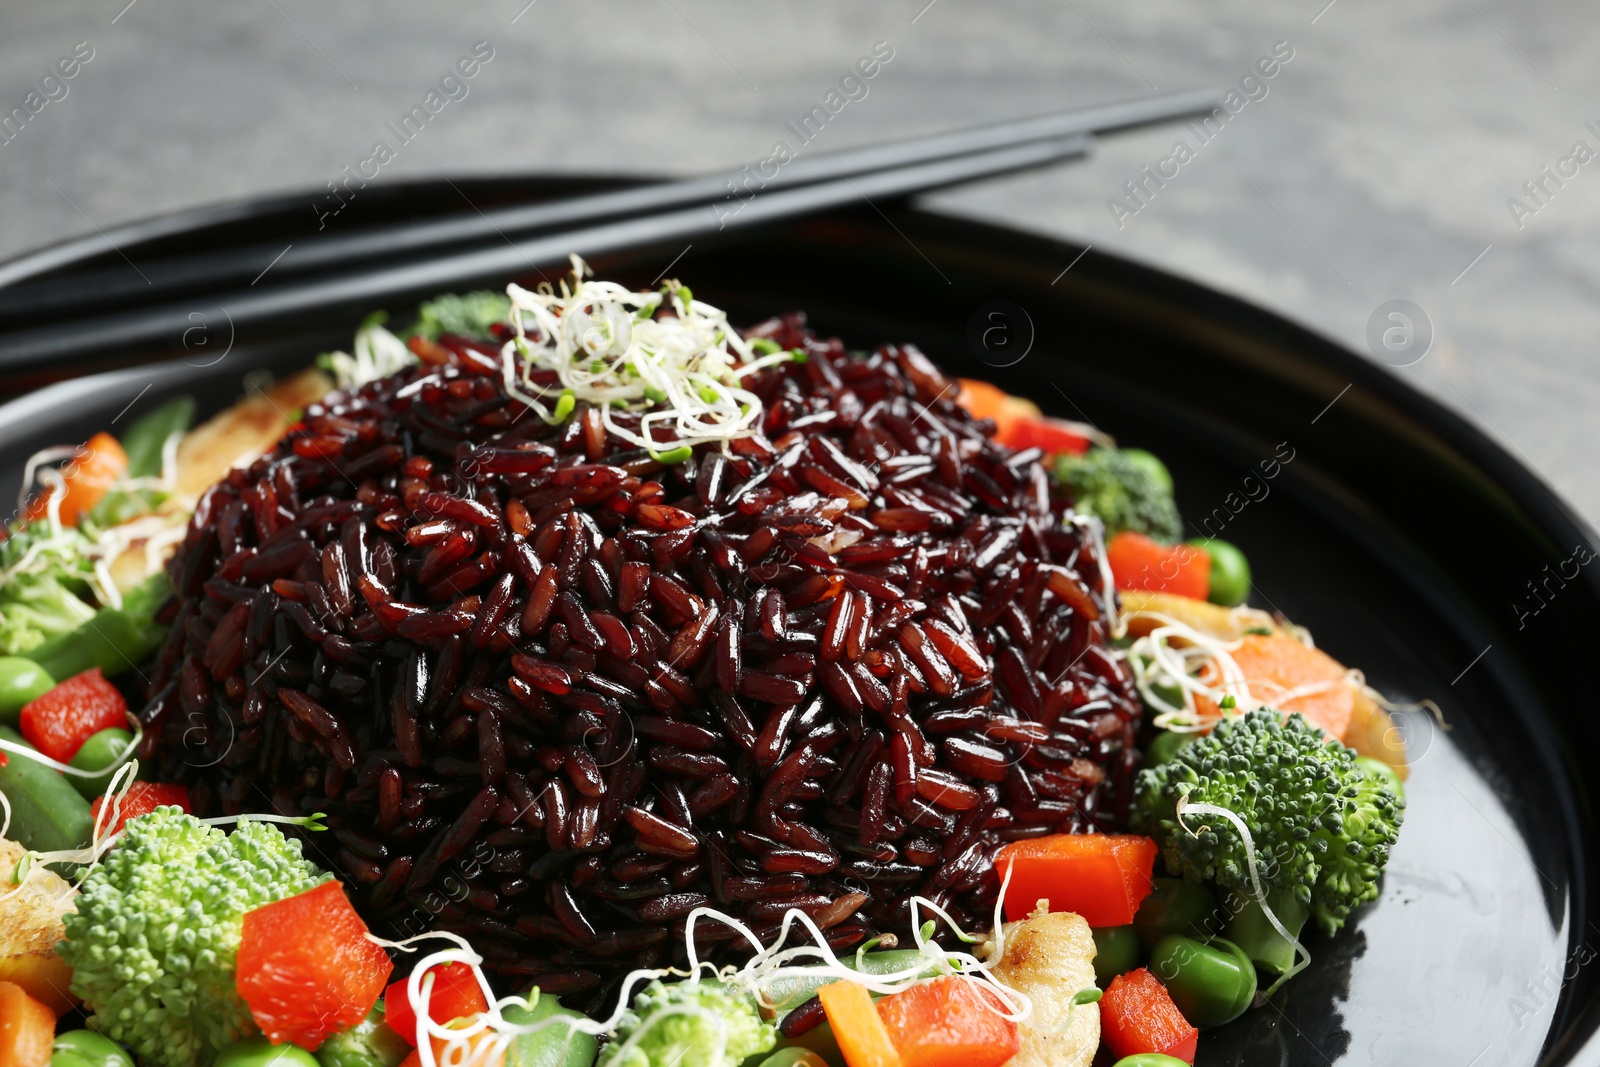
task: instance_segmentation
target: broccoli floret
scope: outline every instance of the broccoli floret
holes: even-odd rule
[[[1339,929],[1353,908],[1378,897],[1378,882],[1402,821],[1404,803],[1382,779],[1357,764],[1353,751],[1328,739],[1296,713],[1285,719],[1276,711],[1263,708],[1223,720],[1209,735],[1182,748],[1166,763],[1140,771],[1131,818],[1134,829],[1151,835],[1160,843],[1167,868],[1174,874],[1249,894],[1251,887],[1243,839],[1232,824],[1215,814],[1188,814],[1180,826],[1176,812],[1179,799],[1222,807],[1236,814],[1250,829],[1264,890],[1291,895],[1329,935]]]
[[[1170,476],[1153,455],[1140,451],[1096,446],[1080,456],[1066,452],[1057,457],[1051,470],[1055,480],[1065,486],[1077,511],[1101,518],[1108,536],[1125,531],[1139,532],[1165,544],[1180,541],[1184,528],[1174,500]]]
[[[435,341],[441,334],[452,334],[480,339],[489,339],[491,325],[508,322],[510,313],[510,300],[503,292],[477,291],[464,294],[447,294],[421,305],[418,310],[418,318],[410,333]]]
[[[752,996],[732,989],[712,979],[665,984],[654,980],[636,995],[631,1009],[624,1014],[611,1041],[602,1050],[596,1067],[732,1067],[752,1055],[769,1051],[776,1043],[775,1025],[763,1019]]]
[[[249,910],[308,890],[328,878],[302,856],[300,842],[286,839],[274,826],[242,819],[231,836],[169,805],[129,822],[124,837],[86,877],[73,912],[62,916],[67,936],[57,951],[73,969],[72,991],[86,1002],[92,1027],[131,1048],[142,1062],[156,1067],[189,1067],[209,1063],[219,1049],[257,1030],[248,1008],[236,991],[235,966],[243,915]]]
[[[52,638],[71,632],[95,614],[89,580],[93,575],[93,563],[87,551],[89,543],[81,532],[69,526],[54,532],[47,521],[37,521],[9,530],[0,545],[0,655],[26,654]]]

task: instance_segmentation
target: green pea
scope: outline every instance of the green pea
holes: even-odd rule
[[[1171,761],[1181,749],[1199,738],[1200,734],[1192,732],[1161,731],[1145,749],[1145,767],[1154,767]]]
[[[84,797],[92,800],[104,794],[114,771],[124,763],[134,737],[128,730],[113,727],[97,732],[85,740],[69,764],[75,769],[106,772],[95,777],[65,776]]]
[[[72,1030],[55,1036],[54,1049],[50,1061],[50,1067],[133,1067],[133,1059],[124,1049],[101,1034],[86,1030]]]
[[[1219,930],[1223,921],[1216,896],[1203,885],[1183,879],[1157,877],[1152,879],[1153,889],[1142,902],[1134,918],[1134,926],[1145,949],[1151,949],[1167,935],[1184,933],[1203,938],[1210,936]]]
[[[1123,456],[1129,460],[1160,489],[1170,494],[1173,490],[1174,483],[1169,471],[1163,462],[1153,454],[1143,449],[1121,449]]]
[[[1242,551],[1229,542],[1212,538],[1191,539],[1188,544],[1205,550],[1210,558],[1210,582],[1208,598],[1212,603],[1227,607],[1237,606],[1246,600],[1252,585],[1252,573],[1247,559]]]
[[[534,1032],[516,1037],[506,1049],[505,1067],[591,1067],[596,1058],[598,1046],[596,1037],[568,1025],[554,1023]],[[555,995],[543,993],[536,987],[527,995],[532,1007],[525,1009],[512,1004],[501,1012],[507,1020],[518,1025],[531,1025],[550,1019],[582,1019],[580,1013],[561,1005]]]
[[[1379,759],[1369,756],[1357,756],[1354,763],[1370,777],[1377,779],[1399,798],[1403,799],[1405,795],[1404,784],[1393,767]]]
[[[50,689],[56,684],[50,675],[33,660],[18,656],[0,656],[0,723],[16,724],[22,707]]]
[[[1112,1067],[1188,1067],[1188,1062],[1160,1053],[1140,1053],[1117,1060]]]
[[[212,1062],[212,1067],[320,1067],[317,1060],[311,1053],[291,1044],[273,1045],[262,1035],[258,1034],[241,1040],[223,1049]]]
[[[1117,976],[1133,969],[1138,965],[1141,947],[1138,933],[1132,925],[1097,928],[1092,931],[1096,947],[1094,966],[1097,983],[1104,985]]]
[[[1252,962],[1241,948],[1219,937],[1206,943],[1177,934],[1162,938],[1151,953],[1150,970],[1166,987],[1175,1005],[1192,1025],[1203,1028],[1225,1024],[1238,1017],[1250,1006],[1257,989],[1256,971]]]
[[[322,1067],[395,1067],[411,1052],[411,1046],[385,1023],[384,1007],[381,1000],[365,1018],[347,1030],[331,1037],[315,1052],[315,1057]]]
[[[828,1062],[816,1052],[809,1049],[797,1047],[788,1047],[777,1050],[760,1062],[759,1067],[829,1067]]]

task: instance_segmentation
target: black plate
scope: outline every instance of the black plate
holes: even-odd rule
[[[1313,966],[1266,1006],[1203,1038],[1200,1064],[1550,1064],[1600,1061],[1597,1000],[1593,754],[1599,751],[1586,653],[1600,629],[1600,578],[1587,565],[1594,534],[1534,475],[1460,419],[1379,368],[1283,319],[1186,281],[1094,252],[1061,275],[1081,249],[1012,231],[883,205],[766,230],[695,242],[671,270],[743,323],[796,307],[854,345],[913,340],[954,371],[983,376],[1167,459],[1191,524],[1241,544],[1257,571],[1256,600],[1310,627],[1321,645],[1397,700],[1437,700],[1449,729],[1414,711],[1398,717],[1415,757],[1407,820],[1380,898],[1337,939],[1312,938]],[[215,316],[176,349],[187,358],[61,383],[0,408],[0,489],[11,491],[28,452],[76,439],[184,390],[216,408],[237,396],[246,373],[297,368],[322,348],[347,343],[358,315],[276,324],[258,336],[231,336]],[[148,231],[164,250],[227,250],[231,241],[257,240],[302,203],[283,199]],[[597,275],[647,285],[682,248],[653,247],[594,259]],[[424,183],[393,192],[395,215],[439,210],[443,186]],[[51,261],[49,275],[64,282],[114,261],[66,256]],[[502,195],[535,197],[572,184],[502,183]],[[135,361],[153,352],[98,350],[96,361]]]

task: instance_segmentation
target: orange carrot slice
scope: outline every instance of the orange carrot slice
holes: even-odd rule
[[[0,981],[0,1063],[10,1067],[47,1067],[52,1057],[56,1017],[51,1009],[28,994],[18,984]]]
[[[23,517],[29,522],[48,515],[50,497],[61,493],[60,519],[64,526],[76,526],[82,513],[94,507],[110,488],[127,470],[128,458],[117,438],[103,432],[94,435],[61,470],[63,486],[38,495],[28,504]]]
[[[834,1036],[848,1067],[903,1067],[901,1057],[869,993],[864,987],[849,981],[840,981],[821,987],[818,994]]]
[[[1347,669],[1326,654],[1285,633],[1245,635],[1231,655],[1242,672],[1253,700],[1286,714],[1297,712],[1331,738],[1342,739],[1349,728],[1354,712],[1355,694],[1347,679]],[[1207,698],[1198,695],[1195,702],[1203,716],[1220,715],[1220,709]]]

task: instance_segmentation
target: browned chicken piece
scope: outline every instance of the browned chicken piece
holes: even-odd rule
[[[1073,1005],[1075,994],[1096,984],[1093,961],[1097,951],[1089,925],[1080,915],[1064,912],[1050,913],[1044,901],[1026,921],[1003,924],[1004,942],[1001,958],[993,973],[1004,984],[1030,997],[1033,1012],[1027,1021],[1019,1025],[1020,1049],[1006,1067],[1089,1067],[1099,1044],[1100,1026],[1098,1004]],[[992,939],[979,951],[986,956],[995,951]]]
[[[75,891],[61,876],[36,865],[19,890],[9,884],[11,875],[27,851],[16,842],[0,838],[0,872],[4,872],[6,898],[0,901],[0,981],[12,982],[59,1014],[71,1009],[78,1001],[68,992],[73,972],[55,952],[55,945],[65,937],[60,915],[75,910]]]
[[[253,459],[273,446],[291,426],[301,410],[330,391],[335,383],[320,370],[306,369],[263,390],[255,390],[233,406],[188,432],[178,445],[178,493],[192,499],[223,478],[232,467]]]

